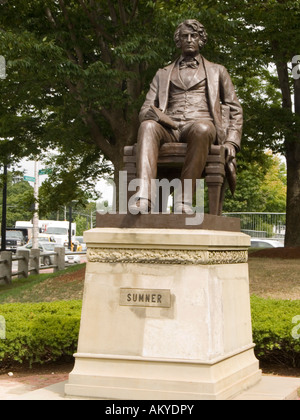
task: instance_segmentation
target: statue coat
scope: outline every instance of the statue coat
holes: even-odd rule
[[[233,84],[227,71],[224,66],[210,62],[202,56],[207,81],[208,101],[210,110],[217,133],[216,140],[216,144],[232,143],[236,148],[238,152],[240,150],[243,121],[243,113],[242,108],[237,98]],[[151,83],[150,88],[140,112],[139,117],[141,122],[145,120],[145,115],[152,105],[153,105],[165,112],[168,105],[169,90],[171,74],[176,62],[176,61],[171,64],[163,68],[158,70]]]

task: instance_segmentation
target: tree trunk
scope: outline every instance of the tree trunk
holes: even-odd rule
[[[295,137],[289,141],[285,142],[287,169],[287,196],[286,219],[286,225],[285,246],[300,246],[300,222],[299,224],[300,216],[300,130],[297,126]],[[295,114],[300,117],[300,79],[294,79],[294,98]]]
[[[300,136],[299,129],[297,134],[285,139],[285,152],[287,167],[287,190],[286,213],[286,223],[285,246],[300,246],[300,172]],[[276,64],[279,82],[282,94],[282,108],[287,110],[292,113],[293,111],[289,76],[287,63],[278,61]],[[299,79],[294,81],[294,93],[295,113],[300,116],[300,88]]]
[[[286,223],[285,246],[300,246],[300,174],[299,144],[295,142],[287,143],[286,141],[286,151],[287,173],[287,194],[286,217]]]

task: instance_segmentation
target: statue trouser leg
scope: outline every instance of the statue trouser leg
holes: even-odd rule
[[[191,206],[193,201],[193,197],[196,189],[196,180],[201,178],[201,176],[205,167],[211,144],[215,141],[216,135],[216,130],[214,124],[210,121],[203,120],[185,126],[182,131],[180,141],[187,143],[187,151],[181,175],[182,189],[182,203]],[[184,188],[184,180],[189,180],[189,188]]]
[[[151,180],[156,179],[157,171],[157,164],[160,147],[162,143],[174,141],[172,131],[166,129],[160,124],[152,120],[148,120],[141,123],[138,134],[137,161],[137,177],[140,181],[140,188],[138,194],[137,193],[138,198],[148,199],[151,203],[154,197],[151,197]]]

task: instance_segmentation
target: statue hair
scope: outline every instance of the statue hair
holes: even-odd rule
[[[199,48],[202,49],[205,45],[207,42],[207,35],[206,31],[204,27],[201,23],[194,19],[189,19],[179,24],[174,34],[174,40],[177,48],[181,48],[180,33],[182,28],[185,27],[189,28],[196,32],[198,32],[200,38],[199,43]]]

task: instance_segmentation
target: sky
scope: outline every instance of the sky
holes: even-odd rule
[[[106,180],[102,179],[97,184],[97,191],[100,191],[102,194],[101,201],[106,199],[111,206],[113,199],[113,189],[112,187]],[[35,162],[31,160],[27,160],[26,159],[22,160],[20,165],[22,170],[25,170],[24,175],[32,177],[34,177],[34,170]],[[47,175],[40,175],[39,178],[39,186],[41,185],[43,181],[47,178]],[[41,162],[38,162],[38,170],[43,169],[43,166]],[[34,183],[30,181],[30,185],[34,186]]]

